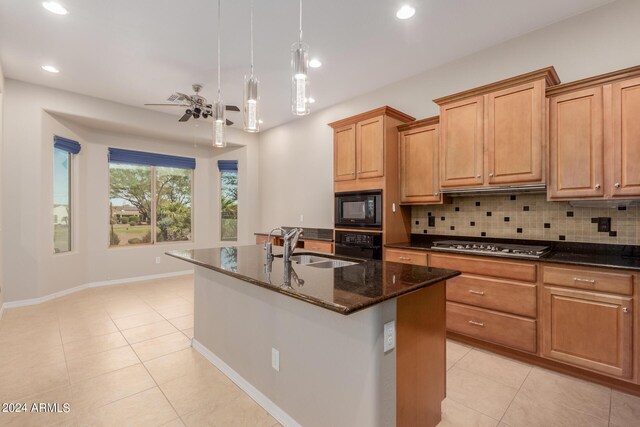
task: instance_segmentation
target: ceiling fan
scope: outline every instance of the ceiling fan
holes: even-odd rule
[[[192,116],[195,120],[201,117],[206,119],[212,115],[212,104],[208,104],[206,99],[198,94],[203,86],[199,84],[193,84],[192,88],[195,93],[194,95],[188,95],[183,93],[177,92],[174,93],[166,99],[171,103],[159,104],[148,103],[144,106],[161,106],[182,107],[186,107],[185,114],[178,120],[181,122],[187,122]],[[228,111],[232,111],[239,112],[240,110],[236,105],[226,105],[225,108]],[[230,126],[234,123],[226,118],[226,125]]]

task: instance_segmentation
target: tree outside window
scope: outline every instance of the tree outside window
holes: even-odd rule
[[[221,241],[237,241],[238,215],[238,177],[237,170],[220,170],[221,182]]]
[[[121,246],[176,241],[191,241],[192,217],[191,201],[192,195],[192,170],[188,169],[115,163],[110,163],[110,246]]]

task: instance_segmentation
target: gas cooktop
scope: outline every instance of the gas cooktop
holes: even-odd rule
[[[500,256],[526,257],[529,258],[539,258],[545,255],[551,249],[547,246],[523,245],[484,242],[464,241],[447,240],[445,241],[434,241],[431,249],[439,251],[460,252],[482,254],[490,254]]]

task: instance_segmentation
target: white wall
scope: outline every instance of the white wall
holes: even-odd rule
[[[5,86],[5,154],[2,165],[4,217],[3,222],[6,233],[3,238],[4,260],[5,301],[13,301],[43,296],[87,283],[187,270],[191,267],[163,254],[171,249],[214,246],[219,239],[218,212],[216,208],[218,171],[216,161],[219,157],[238,158],[240,165],[241,194],[257,194],[257,137],[234,130],[229,131],[230,140],[242,146],[221,153],[206,145],[194,146],[194,141],[210,139],[208,126],[187,132],[201,132],[187,139],[181,133],[186,131],[176,125],[176,117],[8,79]],[[189,243],[172,243],[141,247],[109,248],[108,172],[107,147],[116,147],[163,153],[196,158],[196,169],[194,173],[194,241]],[[82,145],[82,152],[74,158],[72,213],[73,251],[65,254],[53,254],[52,194],[53,134],[78,140]],[[239,244],[254,242],[252,234],[258,219],[257,203],[240,205],[241,213]],[[155,264],[155,256],[161,256],[162,262]]]
[[[333,228],[332,174],[333,162],[332,132],[326,123],[385,105],[391,106],[419,118],[437,115],[438,110],[432,99],[551,65],[555,66],[563,83],[640,64],[640,50],[637,46],[640,35],[640,0],[620,0],[603,7],[544,28],[421,74],[264,132],[260,136],[260,171],[262,220],[261,229],[267,230],[274,226],[300,224],[299,215],[304,214],[304,226]],[[429,55],[429,43],[438,41],[426,40],[424,51],[415,54]],[[323,78],[320,70],[316,78]],[[357,52],[352,59],[357,60]]]
[[[3,139],[3,120],[4,116],[3,111],[4,99],[4,77],[1,62],[0,64],[0,166],[2,163]],[[0,319],[2,315],[2,307],[4,299],[3,265],[3,255],[2,244],[0,244]],[[3,242],[3,237],[2,210],[3,206],[2,193],[2,175],[0,172],[0,242]]]

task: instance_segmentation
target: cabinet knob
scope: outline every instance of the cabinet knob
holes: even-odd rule
[[[439,193],[437,192],[433,194],[435,195],[433,196],[438,196]]]
[[[491,177],[494,177],[494,173],[489,173],[490,178]]]
[[[481,178],[482,176],[481,175],[477,175],[476,178]]]
[[[601,185],[600,184],[596,184],[595,187],[595,189],[600,189],[601,187]]]
[[[622,185],[618,182],[617,182],[614,184],[615,188],[620,188],[621,186]]]
[[[631,310],[627,307],[623,307],[622,309],[623,313],[629,313],[630,311]]]

